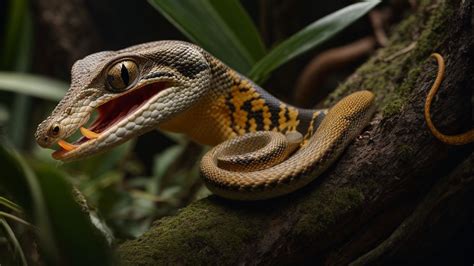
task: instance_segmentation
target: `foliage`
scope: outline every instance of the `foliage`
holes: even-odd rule
[[[342,9],[314,22],[284,41],[273,49],[263,58],[255,64],[249,74],[249,77],[257,82],[265,80],[272,71],[292,59],[305,52],[318,46],[351,24],[369,11],[379,3],[379,1],[369,1],[354,4]]]
[[[110,257],[105,238],[93,225],[87,211],[81,210],[81,206],[77,204],[78,199],[73,197],[73,188],[63,173],[51,166],[46,164],[29,166],[18,154],[2,145],[0,149],[0,160],[5,164],[2,170],[2,188],[7,191],[16,201],[19,205],[24,207],[25,215],[36,227],[40,236],[39,240],[46,260],[51,263],[57,264],[61,262],[72,265],[85,265],[90,264],[107,265]]]
[[[206,0],[189,1],[159,0],[153,0],[149,2],[156,8],[172,23],[191,40],[212,53],[226,63],[233,66],[235,69],[244,73],[248,72],[251,68],[265,53],[263,42],[257,32],[256,28],[238,1]]]
[[[18,255],[16,261],[25,265],[25,251],[17,232],[37,233],[42,260],[50,264],[91,264],[106,265],[111,263],[109,243],[115,237],[122,238],[135,237],[143,233],[155,218],[173,214],[180,207],[208,193],[202,186],[198,177],[198,161],[205,150],[179,136],[167,135],[175,144],[166,148],[155,158],[153,177],[143,176],[142,164],[129,154],[135,142],[129,142],[111,151],[83,161],[61,165],[51,159],[49,151],[31,146],[32,133],[37,123],[29,114],[32,109],[32,99],[36,98],[38,110],[47,110],[65,94],[66,83],[41,76],[23,73],[29,70],[31,48],[34,44],[28,0],[11,0],[8,19],[0,53],[0,129],[8,128],[4,143],[0,141],[0,167],[2,171],[0,184],[0,206],[0,224],[7,239]],[[268,51],[250,17],[237,0],[185,0],[181,1],[165,0],[148,0],[157,9],[192,41],[203,47],[230,66],[262,83],[273,70],[299,55],[321,44],[373,8],[380,1],[368,1],[355,4],[338,11],[315,22]],[[14,150],[19,148],[31,154],[22,156]],[[11,148],[7,143],[13,143],[16,148]],[[36,228],[31,230],[29,222]],[[107,226],[113,230],[112,235]]]
[[[273,70],[301,54],[318,46],[351,24],[381,2],[377,0],[359,2],[342,9],[314,22],[281,43],[265,55],[261,39],[256,34],[256,30],[252,23],[248,21],[248,16],[240,6],[237,0],[201,0],[197,1],[189,0],[182,1],[164,0],[148,0],[155,7],[187,36],[227,64],[244,74],[248,75],[253,80],[258,83],[263,82]],[[251,63],[250,68],[242,63],[241,58],[247,58],[247,63]],[[253,58],[248,57],[253,53]],[[240,52],[237,56],[233,54]]]
[[[13,230],[7,221],[7,218],[12,220],[27,225],[31,225],[16,215],[1,211],[0,214],[0,224],[5,234],[12,244],[15,250],[14,254],[17,254],[20,260],[22,265],[27,265],[26,258],[19,242]],[[9,210],[18,214],[22,212],[20,206],[3,197],[0,197],[0,206],[1,206]],[[16,256],[12,256],[14,260]]]
[[[23,94],[40,98],[47,100],[54,101],[59,101],[63,97],[68,86],[66,83],[45,77],[28,74],[12,72],[0,72],[0,90],[14,92],[19,94]]]

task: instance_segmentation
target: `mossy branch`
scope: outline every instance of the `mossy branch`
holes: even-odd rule
[[[456,133],[469,128],[471,108],[470,96],[474,70],[474,39],[471,22],[473,0],[459,1],[425,1],[419,3],[418,8],[394,29],[387,47],[379,50],[342,85],[327,100],[328,105],[351,92],[362,89],[370,89],[377,94],[378,111],[374,121],[365,133],[349,147],[340,160],[315,182],[293,194],[273,200],[247,203],[228,201],[214,196],[198,201],[183,209],[176,216],[159,219],[147,233],[135,240],[127,241],[117,249],[123,264],[153,265],[186,264],[296,264],[309,261],[322,264],[348,264],[378,246],[411,215],[439,178],[450,175],[453,169],[464,161],[472,151],[472,146],[458,147],[449,147],[437,141],[426,128],[423,116],[423,106],[427,91],[435,77],[436,64],[428,59],[430,54],[435,51],[444,55],[447,61],[446,79],[431,112],[436,124],[446,133]],[[452,197],[461,197],[470,189],[464,189]],[[395,253],[391,257],[400,259]]]

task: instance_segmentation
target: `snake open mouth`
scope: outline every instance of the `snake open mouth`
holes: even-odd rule
[[[113,99],[101,105],[97,108],[98,114],[95,120],[90,124],[89,129],[82,127],[79,129],[83,136],[73,143],[70,143],[64,140],[59,140],[58,144],[61,148],[52,154],[53,158],[58,159],[62,159],[66,153],[68,153],[91,140],[96,139],[107,130],[115,125],[116,123],[125,119],[144,105],[154,96],[170,86],[169,82],[157,82],[145,85]]]

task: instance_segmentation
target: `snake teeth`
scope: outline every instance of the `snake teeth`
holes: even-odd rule
[[[82,134],[84,136],[89,139],[95,139],[99,137],[100,136],[99,134],[92,131],[86,128],[82,127],[81,126],[80,131]]]
[[[65,150],[68,151],[74,150],[74,149],[78,147],[64,140],[60,140],[56,143]]]

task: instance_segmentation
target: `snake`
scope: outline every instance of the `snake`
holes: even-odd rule
[[[434,53],[430,56],[437,61],[438,67],[436,78],[427,95],[424,108],[424,115],[426,123],[433,136],[435,136],[439,140],[444,143],[452,145],[463,145],[474,142],[474,129],[470,129],[470,130],[460,134],[454,135],[447,135],[439,131],[436,127],[432,121],[430,111],[432,102],[436,95],[439,89],[444,78],[445,68],[445,64],[444,59],[442,55],[438,53]]]
[[[357,91],[343,98],[329,109],[301,109],[279,100],[248,78],[229,67],[197,45],[181,41],[157,41],[132,46],[118,51],[104,51],[92,54],[75,62],[72,67],[70,88],[49,116],[39,124],[35,134],[36,142],[42,147],[58,147],[51,157],[65,162],[82,159],[108,150],[135,137],[153,130],[161,130],[185,134],[195,142],[214,147],[201,159],[200,174],[209,190],[222,197],[234,200],[264,200],[288,194],[306,185],[319,176],[340,157],[347,146],[357,137],[370,121],[375,111],[374,94],[367,90]],[[78,131],[83,135],[74,141],[67,141]]]

